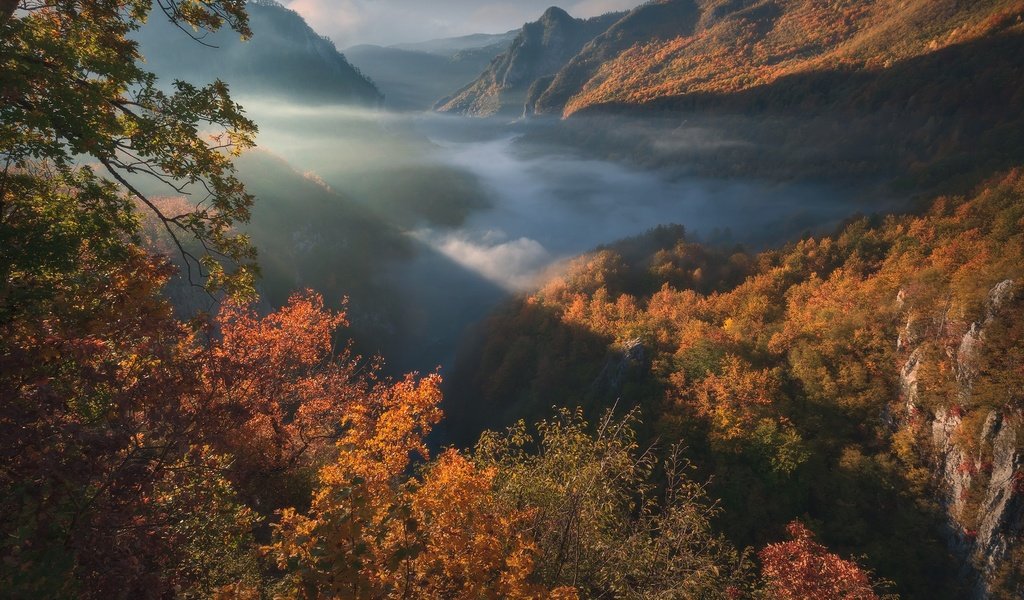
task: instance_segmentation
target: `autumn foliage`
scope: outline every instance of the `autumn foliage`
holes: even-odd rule
[[[684,232],[658,229],[575,260],[563,275],[490,320],[490,331],[471,360],[477,379],[466,378],[473,404],[457,402],[459,421],[494,428],[504,415],[536,419],[551,398],[588,408],[590,416],[617,402],[636,406],[642,416],[641,440],[683,440],[728,515],[721,525],[735,541],[758,547],[774,540],[764,538],[765,523],[781,529],[796,517],[815,519],[822,540],[866,555],[865,564],[909,594],[955,597],[962,592],[940,535],[942,516],[934,500],[932,421],[940,410],[958,420],[954,438],[983,458],[964,467],[973,491],[963,496],[964,532],[976,531],[986,511],[983,459],[991,455],[991,442],[983,439],[984,423],[1004,414],[1014,422],[1024,405],[1019,389],[1020,328],[1010,316],[1021,304],[1011,293],[996,312],[991,296],[996,289],[1017,290],[1024,251],[1024,178],[1015,171],[994,179],[967,198],[939,198],[925,214],[853,219],[832,235],[806,238],[779,249],[753,254],[731,247],[696,249]],[[956,359],[967,334],[984,322],[989,329],[969,359]],[[968,407],[957,394],[965,376],[974,378]],[[902,550],[906,538],[926,540],[911,554]],[[906,373],[918,363],[912,390]],[[951,564],[936,573],[935,564]]]
[[[268,598],[787,598],[874,600],[878,586],[861,566],[830,551],[795,516],[809,519],[822,541],[851,554],[870,549],[864,563],[918,597],[956,596],[966,591],[939,535],[945,508],[936,500],[929,463],[941,414],[953,443],[968,450],[954,471],[965,483],[954,522],[964,545],[974,544],[993,501],[1020,502],[1019,427],[1022,412],[1024,175],[1013,171],[966,198],[940,198],[919,215],[852,219],[834,235],[806,238],[762,253],[696,244],[681,227],[664,227],[574,260],[563,275],[492,317],[453,422],[470,440],[461,448],[437,448],[430,436],[443,418],[440,374],[385,376],[381,359],[358,357],[343,340],[347,319],[314,291],[299,292],[275,308],[255,299],[252,247],[231,225],[247,218],[251,198],[234,175],[229,155],[251,144],[254,130],[219,82],[203,89],[179,83],[171,95],[157,89],[129,38],[154,6],[143,0],[89,2],[0,3],[0,158],[0,564],[0,591],[14,598]],[[826,46],[837,60],[875,61],[852,37],[869,11],[864,2],[795,0],[773,26],[793,35],[761,37],[748,22],[733,37],[740,46],[693,65],[685,57],[717,30],[637,48],[603,69],[608,76],[663,72],[672,82],[629,86],[639,100],[674,89],[681,75],[691,89],[737,89],[818,64],[805,58]],[[182,321],[165,294],[173,263],[143,246],[141,208],[165,230],[162,242],[218,296],[217,313]],[[248,32],[242,0],[158,3],[178,25]],[[121,175],[141,170],[160,179],[209,186],[204,202],[152,202]],[[942,44],[1017,25],[1019,2],[992,1],[1005,11],[942,34]],[[1008,544],[991,585],[1009,596],[1021,590],[1021,544]],[[895,58],[923,51],[921,36],[891,46]],[[986,480],[1001,467],[1008,485],[990,502]],[[997,454],[992,438],[996,420],[1009,434]],[[873,44],[896,40],[892,31],[874,31]],[[199,124],[217,126],[213,140],[199,138]],[[83,156],[102,164],[105,176],[79,163]],[[206,251],[193,257],[179,233]],[[595,93],[616,97],[620,89],[597,86]],[[788,523],[789,541],[770,537]],[[931,5],[909,2],[921,17]]]
[[[975,2],[964,5],[945,0],[885,1],[869,3],[850,0],[827,2],[812,0],[787,0],[780,2],[730,8],[714,2],[704,2],[695,26],[682,19],[677,25],[678,35],[642,37],[597,65],[564,106],[565,115],[599,104],[642,104],[665,98],[705,94],[727,95],[770,84],[786,77],[828,70],[853,72],[889,68],[895,63],[1018,26],[1024,5],[1017,0]],[[630,39],[627,25],[620,32],[613,28],[606,44]],[[610,50],[599,46],[594,52]],[[633,17],[638,20],[644,16],[642,12]]]
[[[829,552],[825,547],[814,541],[812,533],[801,522],[795,521],[786,527],[792,540],[770,545],[760,551],[759,556],[763,564],[762,568],[770,596],[782,600],[878,600],[867,573],[855,564]]]

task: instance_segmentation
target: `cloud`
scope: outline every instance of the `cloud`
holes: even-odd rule
[[[428,230],[420,230],[413,235],[456,263],[509,291],[526,291],[536,286],[538,277],[548,266],[552,259],[548,251],[536,240],[526,237],[508,240],[506,234],[498,230],[489,230],[477,235],[464,231],[439,234]]]
[[[420,0],[281,0],[290,8],[300,13],[315,30],[330,37],[342,48],[361,43],[389,44],[476,33],[500,33],[519,27],[526,22],[536,20],[554,0],[518,0],[514,3],[503,0],[433,0],[427,3]],[[578,0],[562,4],[572,15],[584,17],[593,16],[611,11],[628,9],[638,4],[641,0]]]

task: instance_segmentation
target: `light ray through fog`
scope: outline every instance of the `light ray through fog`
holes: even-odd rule
[[[304,106],[247,98],[242,101],[260,127],[259,144],[335,195],[338,202],[356,203],[411,242],[415,251],[403,258],[347,255],[344,260],[373,264],[374,278],[389,287],[388,298],[400,312],[372,316],[402,344],[387,351],[397,368],[426,370],[449,362],[463,332],[495,308],[505,296],[533,289],[575,255],[662,224],[679,223],[695,234],[758,247],[811,231],[826,231],[855,211],[892,209],[853,201],[858,192],[841,186],[802,182],[774,183],[756,180],[720,179],[653,172],[608,161],[588,159],[532,144],[530,134],[557,125],[557,120],[510,125],[506,122],[328,106]],[[715,152],[741,143],[723,136],[708,124],[692,123],[659,133],[658,144]],[[339,290],[359,289],[361,282],[334,281]],[[302,197],[278,199],[301,207]],[[299,281],[302,286],[318,287],[322,281]],[[379,299],[367,299],[371,306],[379,306]]]

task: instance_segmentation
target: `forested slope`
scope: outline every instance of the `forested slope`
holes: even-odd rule
[[[168,84],[175,78],[190,82],[222,80],[238,95],[260,95],[310,103],[329,103],[377,106],[383,99],[379,89],[337,50],[333,42],[315,32],[299,14],[272,0],[259,0],[245,4],[253,37],[249,41],[227,32],[193,32],[198,41],[164,19],[154,18],[134,35],[139,41],[148,66]]]
[[[922,214],[855,219],[837,232],[757,254],[695,242],[679,227],[663,227],[579,258],[559,277],[494,317],[454,380],[454,395],[443,405],[439,373],[387,377],[380,357],[362,357],[340,338],[348,319],[313,290],[295,291],[275,310],[260,302],[257,251],[246,231],[269,239],[270,279],[296,264],[332,293],[374,267],[303,259],[308,247],[324,243],[338,261],[344,244],[402,250],[393,229],[313,177],[303,177],[269,155],[249,154],[257,129],[223,83],[160,85],[131,36],[151,15],[186,31],[246,37],[254,32],[242,1],[69,0],[57,3],[0,3],[0,388],[0,590],[14,598],[592,598],[834,598],[874,600],[893,589],[910,598],[1022,596],[1024,343],[1024,174],[1010,169],[969,195],[936,197]],[[182,280],[220,300],[214,312],[181,321],[164,292],[177,267]],[[460,448],[429,444],[444,407],[466,439]],[[269,294],[285,295],[288,281],[274,281]],[[287,203],[288,192],[307,196],[301,207]],[[1006,148],[978,147],[985,161]],[[157,231],[165,253],[146,243]],[[344,230],[337,247],[323,237]],[[253,189],[272,199],[261,207]]]
[[[538,21],[526,24],[504,52],[496,57],[479,77],[451,96],[440,100],[436,107],[438,111],[477,116],[500,114],[517,117],[523,115],[524,103],[537,84],[542,89],[554,74],[587,43],[622,15],[615,13],[589,19],[576,19],[558,7],[552,7],[543,14]]]
[[[778,250],[751,255],[738,248],[708,247],[688,240],[681,228],[665,227],[580,257],[559,278],[492,318],[479,345],[467,350],[448,410],[466,432],[545,414],[551,405],[580,405],[597,414],[606,406],[641,410],[647,440],[682,440],[724,507],[722,526],[740,545],[762,543],[796,516],[816,523],[828,543],[854,555],[864,554],[880,575],[892,579],[905,597],[956,598],[977,593],[1010,598],[1021,594],[1024,558],[1024,435],[1022,386],[1024,177],[1016,170],[964,198],[939,198],[924,215],[857,219],[832,236],[806,239]]]
[[[811,0],[661,0],[642,5],[601,35],[557,74],[550,87],[537,99],[536,112],[570,114],[592,106],[612,103],[641,104],[654,100],[700,93],[726,94],[764,86],[786,76],[827,71],[853,72],[886,70],[904,61],[1002,32],[1011,33],[1019,29],[1024,5],[1016,0],[982,0],[966,3],[951,0],[879,1],[847,0],[835,3]]]

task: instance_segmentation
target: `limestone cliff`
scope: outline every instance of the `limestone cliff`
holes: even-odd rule
[[[921,445],[921,455],[932,470],[935,487],[948,520],[948,543],[964,564],[963,576],[974,579],[974,597],[991,598],[998,592],[1024,597],[1021,559],[1024,554],[1024,463],[1022,416],[993,405],[991,397],[980,403],[977,390],[989,391],[985,380],[999,374],[986,368],[985,356],[998,342],[999,329],[1022,318],[1023,292],[1019,283],[1007,279],[990,290],[982,320],[959,326],[967,330],[957,337],[955,320],[944,314],[926,322],[909,314],[896,346],[908,354],[900,375],[902,398],[894,428],[913,433]],[[938,392],[946,401],[922,398],[922,370],[944,355],[953,370],[954,386]],[[902,305],[906,294],[902,291],[896,302]]]

